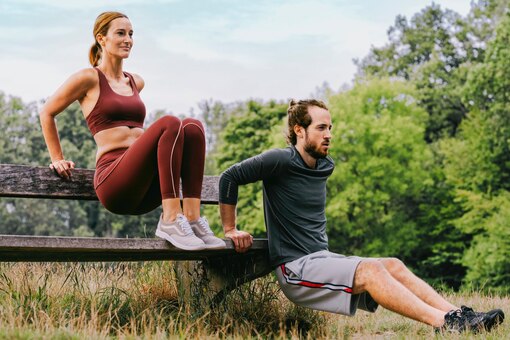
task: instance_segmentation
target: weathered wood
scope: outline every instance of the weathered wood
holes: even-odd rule
[[[241,284],[267,274],[272,270],[269,264],[267,239],[255,239],[252,247],[248,252],[240,254],[235,251],[231,240],[226,240],[227,249],[188,251],[179,249],[162,239],[67,237],[0,235],[0,262],[17,261],[43,262],[84,261],[137,261],[160,260],[187,260],[177,266],[180,287],[186,292],[186,299],[192,303],[194,310],[219,302],[227,293]],[[93,185],[94,170],[86,169],[74,169],[72,180],[63,180],[47,167],[36,167],[6,164],[0,164],[0,197],[48,198],[59,199],[97,200]],[[202,204],[218,204],[218,176],[205,176],[202,189]]]
[[[37,167],[21,165],[4,164],[0,164],[0,197],[50,198],[63,199],[97,200],[93,185],[94,170],[90,169],[74,169],[72,180],[65,180],[56,175],[52,170],[47,167]],[[205,176],[202,188],[202,204],[218,204],[218,176]]]
[[[0,235],[0,262],[17,261],[43,262],[48,261],[62,262],[69,261],[135,261],[158,260],[201,260],[219,257],[227,257],[237,256],[231,240],[226,238],[227,249],[191,251],[185,251],[176,247],[162,239],[122,238],[65,237],[35,236]],[[258,253],[267,254],[267,239],[255,239],[248,257]]]

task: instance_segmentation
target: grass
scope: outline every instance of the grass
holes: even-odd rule
[[[217,308],[195,313],[179,294],[176,275],[171,262],[142,263],[0,263],[0,339],[117,339],[218,338],[241,339],[250,338],[373,339],[413,339],[417,338],[458,339],[498,339],[509,338],[510,328],[508,320],[491,333],[454,335],[436,335],[431,327],[402,317],[381,308],[374,314],[359,311],[355,317],[349,317],[314,311],[296,306],[286,300],[271,275],[243,286],[232,293]],[[487,310],[495,307],[506,309],[510,304],[509,296],[485,296],[475,292],[466,292],[461,294],[448,293],[448,297],[453,303],[471,305],[477,310]]]

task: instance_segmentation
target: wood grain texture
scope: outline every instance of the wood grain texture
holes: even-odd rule
[[[52,170],[47,167],[38,167],[22,165],[0,164],[0,197],[50,198],[61,199],[97,200],[93,185],[94,170],[90,169],[74,169],[72,180],[66,180],[59,177]],[[202,188],[202,204],[218,204],[218,176],[205,176]]]
[[[234,263],[258,260],[257,271],[252,270],[242,275],[238,273],[233,276],[236,282],[244,282],[248,278],[258,277],[270,271],[268,260],[268,246],[267,239],[255,239],[252,247],[247,253],[241,254],[236,253],[231,240],[226,238],[227,248],[218,250],[187,251],[180,249],[161,239],[76,237],[29,236],[10,235],[0,235],[0,262],[17,261],[43,262],[48,261],[129,261],[174,260],[206,261],[212,263],[229,264],[227,268],[234,267]],[[94,170],[88,169],[75,169],[71,180],[62,179],[47,167],[6,164],[0,164],[0,197],[93,200],[97,200],[93,185]],[[202,204],[218,204],[218,176],[205,176],[202,189]],[[230,287],[233,283],[225,278],[221,279],[230,282],[224,285]],[[234,275],[224,273],[225,277]]]
[[[186,251],[175,247],[166,241],[161,239],[123,238],[66,237],[4,235],[0,235],[0,261],[4,262],[13,261],[26,261],[35,262],[54,261],[58,262],[63,261],[135,261],[158,260],[201,260],[222,257],[251,256],[257,254],[267,254],[267,239],[255,239],[251,250],[244,255],[236,253],[231,240],[225,240],[227,249],[218,249],[194,251]]]

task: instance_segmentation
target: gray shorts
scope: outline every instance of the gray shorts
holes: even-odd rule
[[[353,316],[358,308],[374,313],[378,305],[368,293],[352,294],[352,287],[356,268],[363,258],[354,256],[346,256],[326,251],[319,251],[278,266],[275,271],[280,286],[283,292],[290,301],[302,306],[314,309]]]

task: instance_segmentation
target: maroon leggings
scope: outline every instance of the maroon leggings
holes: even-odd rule
[[[202,124],[195,119],[187,118],[181,122],[179,118],[172,116],[164,116],[152,124],[129,148],[113,150],[101,156],[96,165],[94,184],[98,198],[105,208],[114,213],[134,215],[142,214],[150,211],[161,205],[161,199],[179,198],[179,180],[182,179],[182,192],[184,198],[200,198],[204,171],[205,157],[205,136]]]

